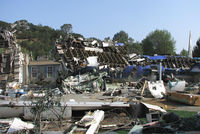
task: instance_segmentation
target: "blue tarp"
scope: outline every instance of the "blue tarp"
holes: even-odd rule
[[[134,70],[132,69],[138,67],[135,65],[131,65],[133,66],[128,66],[126,67],[124,72],[128,74],[132,72],[130,71]]]
[[[144,73],[143,68],[143,67],[139,65],[138,68],[138,72],[136,74],[138,78],[142,77],[143,75],[143,71]]]
[[[161,60],[166,59],[166,56],[154,56],[142,55],[146,58],[149,58],[151,60]]]
[[[131,73],[133,69],[137,67],[136,65],[130,65],[132,66],[127,66],[124,71],[123,73],[123,77],[128,77],[130,73]]]
[[[151,66],[149,65],[147,65],[143,68],[146,69],[151,69]]]
[[[117,43],[114,45],[119,46],[123,46],[125,44],[123,43]]]
[[[157,67],[155,68],[159,69],[159,65],[155,64],[151,64],[153,65],[148,65],[144,66],[144,67],[139,65],[139,66],[134,65],[128,66],[126,67],[124,71],[123,76],[126,77],[131,73],[134,68],[137,68],[138,69],[137,74],[136,72],[137,77],[140,77],[144,74],[149,74],[150,73],[149,69],[150,71],[151,67]],[[162,71],[166,70],[165,69],[163,65],[162,67]]]

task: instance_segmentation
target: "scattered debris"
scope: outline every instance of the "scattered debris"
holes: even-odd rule
[[[22,132],[24,129],[25,131],[30,130],[34,128],[34,125],[31,123],[27,123],[18,118],[14,118],[13,120],[7,120],[3,119],[5,120],[0,120],[0,127],[1,125],[0,130],[0,132],[3,133],[7,133]]]
[[[156,98],[163,98],[166,93],[166,90],[164,86],[163,81],[158,81],[154,82],[148,82],[148,88],[152,95]]]
[[[17,131],[22,130],[26,129],[24,130],[33,129],[34,127],[34,125],[30,123],[26,123],[22,121],[20,120],[22,119],[15,118],[7,132],[8,133],[16,132]]]
[[[168,92],[167,95],[168,100],[175,101],[186,104],[191,105],[200,106],[200,95],[195,94],[191,94],[176,92]]]
[[[172,81],[167,82],[169,83],[169,91],[173,92],[174,91],[184,91],[185,90],[185,86],[186,82],[184,81],[180,81],[178,80],[174,82]]]
[[[113,131],[121,129],[130,130],[128,134],[151,133],[163,133],[161,132],[173,133],[177,131],[199,131],[200,120],[198,115],[189,119],[184,119],[172,113],[168,113],[164,108],[168,107],[163,103],[163,108],[156,105],[149,104],[148,101],[142,102],[146,99],[158,101],[162,99],[166,102],[170,101],[183,103],[196,106],[200,106],[199,60],[186,57],[176,56],[154,56],[131,54],[127,54],[122,43],[104,42],[79,38],[75,38],[71,36],[64,42],[57,40],[54,48],[52,52],[56,65],[60,66],[58,72],[58,76],[56,80],[55,87],[41,81],[42,85],[28,83],[28,76],[25,82],[22,76],[24,69],[26,74],[29,72],[28,67],[28,61],[25,56],[21,53],[20,48],[16,42],[12,32],[4,30],[0,34],[0,48],[5,48],[5,52],[0,54],[0,90],[0,100],[0,118],[15,118],[14,121],[10,120],[0,120],[0,129],[2,133],[34,129],[34,133],[53,133],[55,128],[58,133],[82,133],[91,134],[98,133],[99,129],[106,131]],[[24,122],[16,117],[31,121],[35,125]],[[146,116],[146,122],[142,121],[141,118],[145,119]],[[191,127],[186,120],[190,121]],[[50,72],[54,68],[47,70]],[[48,88],[44,88],[45,84]],[[82,116],[86,111],[86,115]]]

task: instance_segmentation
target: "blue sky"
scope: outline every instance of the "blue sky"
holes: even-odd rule
[[[40,24],[49,26],[55,29],[59,29],[62,24],[72,24],[74,32],[82,34],[85,37],[96,37],[100,39],[103,39],[108,36],[112,38],[114,34],[122,30],[126,32],[136,41],[140,41],[144,39],[149,33],[156,29],[164,30],[162,29],[168,30],[176,41],[176,50],[178,54],[183,48],[187,49],[189,40],[189,31],[192,30],[192,39],[193,47],[196,43],[196,42],[200,36],[200,10],[199,6],[200,4],[200,0],[1,0],[0,16],[0,20],[5,21],[11,23],[15,22],[16,20],[25,19],[34,24]]]

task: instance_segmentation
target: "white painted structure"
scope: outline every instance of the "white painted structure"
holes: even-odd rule
[[[189,40],[188,53],[188,57],[190,58],[194,57],[192,55],[192,43],[191,34],[191,30],[189,36]]]

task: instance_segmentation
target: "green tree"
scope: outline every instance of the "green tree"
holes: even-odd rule
[[[129,54],[134,53],[139,54],[143,54],[142,46],[141,43],[137,42],[133,43],[135,42],[130,42],[125,45],[128,55]]]
[[[78,33],[72,33],[72,37],[73,36],[76,38],[80,38],[78,37],[84,38],[84,36]]]
[[[143,51],[141,43],[137,42],[133,44],[134,51],[132,52],[138,54],[143,54]]]
[[[200,38],[199,38],[196,43],[196,45],[193,50],[193,57],[200,57]]]
[[[182,49],[182,51],[180,53],[181,56],[188,56],[188,51],[184,49]]]
[[[143,53],[142,47],[141,43],[137,42],[134,42],[134,39],[130,37],[129,37],[128,33],[124,32],[126,31],[121,31],[117,33],[116,33],[113,38],[113,41],[116,41],[120,43],[124,43],[124,46],[127,51],[128,54],[134,53],[141,54]]]
[[[62,32],[66,34],[72,33],[72,25],[70,24],[64,24],[60,27]]]
[[[147,55],[159,54],[160,55],[174,55],[175,53],[175,41],[172,37],[170,33],[166,30],[156,30],[152,32],[146,37],[146,38],[142,40],[143,53]]]
[[[60,35],[64,35],[64,33],[59,30],[55,30],[52,28],[47,26],[39,25],[35,25],[26,21],[22,20],[20,21],[16,21],[16,25],[17,23],[19,27],[17,27],[18,29],[16,33],[16,35],[18,42],[21,46],[23,51],[24,52],[29,54],[32,53],[34,59],[37,59],[38,56],[46,56],[50,57],[51,56],[49,52],[53,47],[57,38],[59,38]]]
[[[111,40],[110,37],[106,37],[105,36],[104,41],[110,41]]]
[[[128,43],[128,39],[129,39],[128,35],[125,31],[121,31],[117,33],[113,36],[113,41],[117,41],[118,43],[122,43],[127,44]]]

